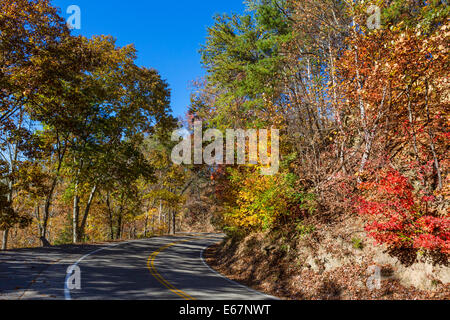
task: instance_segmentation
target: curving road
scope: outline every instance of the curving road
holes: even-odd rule
[[[9,251],[0,255],[0,299],[114,300],[262,300],[274,298],[253,290],[230,280],[213,271],[203,260],[202,255],[205,248],[222,240],[224,235],[210,234],[183,234],[173,237],[162,237],[98,246],[61,247],[57,248]],[[71,266],[80,270],[81,289],[71,289],[71,283],[75,283],[66,271]]]

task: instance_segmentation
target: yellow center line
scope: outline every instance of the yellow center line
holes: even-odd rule
[[[177,288],[168,281],[162,277],[160,273],[157,270],[154,264],[156,258],[160,253],[169,248],[178,244],[195,240],[199,240],[198,239],[190,239],[171,243],[160,248],[154,252],[150,255],[147,261],[147,266],[150,272],[155,278],[159,282],[172,292],[186,300],[197,300],[188,294]]]

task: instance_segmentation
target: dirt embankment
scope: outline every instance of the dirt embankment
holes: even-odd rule
[[[306,235],[274,233],[257,234],[238,240],[228,239],[221,244],[209,248],[205,255],[207,262],[216,270],[234,280],[269,294],[286,299],[329,299],[333,300],[374,299],[402,300],[407,299],[450,299],[450,270],[447,257],[438,256],[433,259],[422,257],[415,252],[388,252],[381,247],[376,246],[368,239],[363,231],[362,223],[354,218],[335,222],[331,225],[325,225]]]

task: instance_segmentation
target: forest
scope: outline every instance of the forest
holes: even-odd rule
[[[361,243],[385,247],[392,251],[432,257],[447,264],[450,251],[449,182],[450,32],[448,4],[440,0],[247,0],[247,13],[216,15],[200,52],[206,76],[196,81],[186,119],[172,117],[169,85],[155,69],[138,66],[136,48],[132,45],[120,47],[113,36],[75,37],[57,9],[47,0],[0,0],[0,226],[3,249],[135,239],[187,231],[220,231],[239,242],[249,236],[264,234],[275,243],[282,237],[284,247],[299,238],[314,238],[321,229],[333,234],[335,221],[362,222],[365,235],[351,240],[357,248]],[[280,133],[280,171],[273,175],[261,175],[262,163],[247,165],[177,165],[170,159],[176,141],[170,141],[173,130],[185,128],[193,133],[194,121],[202,121],[205,129],[278,129]]]
[[[450,241],[448,207],[449,186],[448,182],[449,44],[448,6],[442,1],[298,1],[249,1],[250,15],[217,15],[215,25],[210,28],[206,43],[201,50],[203,63],[208,73],[204,82],[199,84],[190,109],[191,118],[202,120],[215,128],[277,128],[281,130],[281,169],[278,175],[267,177],[259,175],[255,167],[218,167],[213,174],[220,210],[220,224],[229,233],[239,235],[278,229],[292,234],[312,231],[316,226],[304,224],[307,217],[314,216],[326,219],[351,214],[364,217],[366,233],[378,243],[401,249],[439,252],[448,256]]]

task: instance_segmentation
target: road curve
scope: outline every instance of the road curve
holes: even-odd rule
[[[253,290],[230,280],[217,273],[206,264],[202,257],[204,249],[222,240],[224,235],[198,234],[182,234],[171,237],[158,237],[149,239],[118,243],[87,249],[80,254],[67,254],[41,270],[35,275],[28,278],[33,280],[16,299],[101,300],[265,300],[274,298]],[[66,272],[70,266],[78,266],[81,273],[81,289],[71,289],[67,284],[71,282]],[[0,268],[0,279],[2,274]]]

